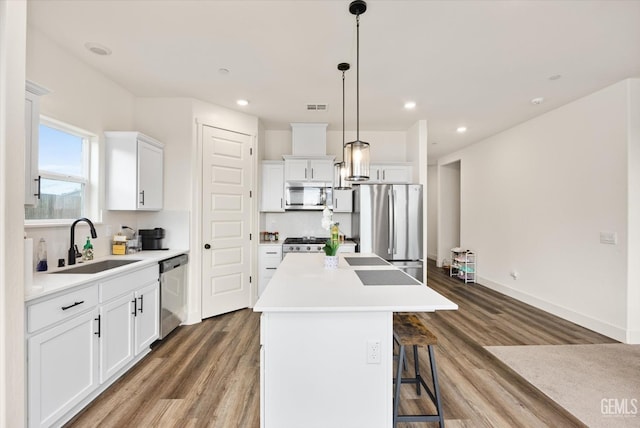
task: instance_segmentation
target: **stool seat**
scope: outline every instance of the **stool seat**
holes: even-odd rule
[[[397,339],[401,345],[407,346],[411,346],[415,345],[420,346],[427,346],[437,344],[437,338],[420,320],[415,314],[409,313],[396,313],[393,317],[393,331],[397,334]]]

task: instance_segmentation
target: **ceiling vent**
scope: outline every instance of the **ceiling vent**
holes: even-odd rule
[[[328,109],[328,105],[326,104],[307,104],[307,111],[327,111]]]

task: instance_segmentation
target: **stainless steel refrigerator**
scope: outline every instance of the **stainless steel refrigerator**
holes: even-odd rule
[[[354,186],[354,210],[352,216],[352,234],[362,253],[374,253],[421,281],[423,280],[423,207],[422,185],[416,184],[362,184]]]

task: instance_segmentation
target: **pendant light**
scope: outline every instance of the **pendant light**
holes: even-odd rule
[[[350,69],[350,63],[340,63],[337,67],[342,73],[342,161],[334,164],[335,173],[338,177],[338,185],[335,189],[343,189],[347,188],[344,183],[346,176],[345,149],[345,72]]]
[[[355,0],[350,3],[349,8],[350,13],[356,16],[357,39],[356,40],[356,81],[357,95],[356,100],[357,104],[356,125],[356,140],[348,143],[344,147],[344,158],[346,170],[346,181],[365,181],[369,179],[369,143],[360,140],[359,135],[359,29],[360,15],[366,11],[366,2],[362,0]]]

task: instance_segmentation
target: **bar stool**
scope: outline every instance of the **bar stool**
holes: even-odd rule
[[[394,339],[399,345],[398,363],[394,380],[395,388],[393,407],[393,427],[396,428],[399,422],[438,422],[440,428],[444,428],[444,420],[442,412],[440,392],[438,383],[435,357],[433,347],[437,342],[437,337],[430,331],[426,327],[415,314],[405,313],[396,313],[393,318],[393,329]],[[416,384],[416,393],[421,396],[421,386],[423,387],[436,407],[438,413],[434,415],[398,415],[400,396],[400,390],[401,384]],[[433,391],[428,387],[419,370],[418,346],[427,346],[433,383]],[[405,346],[413,346],[415,378],[402,378],[402,363],[406,356]]]

